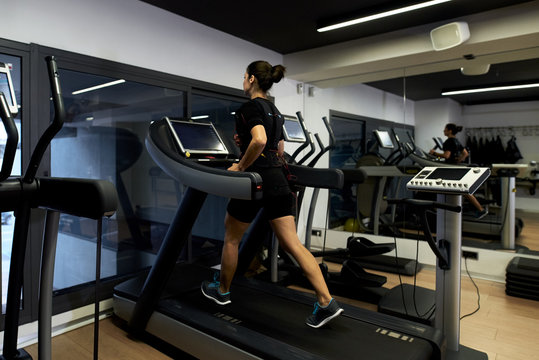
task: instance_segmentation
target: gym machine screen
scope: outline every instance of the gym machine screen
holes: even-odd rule
[[[283,134],[286,141],[291,142],[298,142],[303,143],[306,141],[306,137],[298,119],[294,117],[288,116],[284,116],[283,130]]]
[[[178,120],[172,120],[168,118],[165,118],[178,148],[182,155],[189,157],[193,155],[216,156],[225,156],[229,154],[227,149],[212,123],[202,123]]]
[[[10,112],[14,114],[18,113],[18,109],[15,96],[14,89],[11,78],[9,69],[7,64],[0,63],[0,90],[4,95],[8,104]]]
[[[390,149],[394,148],[394,145],[391,139],[389,132],[381,130],[376,130],[372,131],[374,132],[381,147],[386,149]]]
[[[460,180],[468,173],[470,169],[465,168],[459,169],[461,168],[436,168],[435,170],[430,173],[427,177],[429,179],[437,179],[441,178],[447,180]]]

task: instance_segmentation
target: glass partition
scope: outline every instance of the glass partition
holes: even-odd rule
[[[113,217],[104,220],[102,273],[104,278],[134,272],[150,265],[181,197],[181,186],[161,171],[152,160],[145,150],[144,141],[150,122],[166,116],[177,117],[186,117],[186,95],[183,91],[75,71],[59,69],[68,119],[60,133],[56,136],[51,145],[51,175],[57,177],[72,177],[108,180],[115,184],[118,194],[118,210]],[[61,218],[55,267],[54,288],[58,291],[94,280],[96,221],[62,214]]]

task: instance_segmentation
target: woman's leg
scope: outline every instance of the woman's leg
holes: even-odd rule
[[[306,249],[300,241],[297,235],[294,218],[291,216],[284,216],[270,221],[274,232],[278,239],[281,247],[293,256],[299,264],[302,270],[312,285],[316,293],[318,303],[322,306],[327,306],[332,299],[318,264],[316,260],[313,256],[310,251]]]
[[[238,248],[244,233],[250,224],[242,222],[227,213],[225,219],[225,230],[224,243],[222,251],[220,279],[220,291],[224,293],[228,292],[235,273],[238,261]]]
[[[475,197],[474,195],[470,194],[466,194],[465,196],[472,205],[479,211],[483,211],[483,208],[479,202]]]

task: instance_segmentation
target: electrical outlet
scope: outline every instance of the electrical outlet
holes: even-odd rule
[[[465,258],[473,259],[474,260],[478,260],[478,253],[473,251],[469,251],[463,250],[462,252],[462,256]]]

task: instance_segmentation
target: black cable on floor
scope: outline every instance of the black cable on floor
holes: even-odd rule
[[[467,272],[468,276],[472,282],[472,283],[476,289],[477,297],[477,308],[472,312],[467,314],[460,317],[460,320],[464,319],[466,317],[470,316],[474,314],[480,310],[480,294],[479,289],[472,277],[468,269],[468,265],[467,262],[468,258],[465,257],[464,259],[466,272]]]

